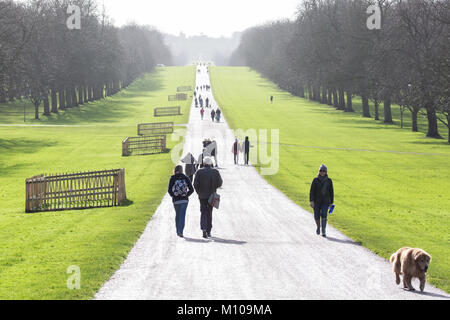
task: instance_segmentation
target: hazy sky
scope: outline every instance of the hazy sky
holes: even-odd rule
[[[139,24],[148,24],[154,26],[163,32],[178,35],[181,31],[188,36],[204,34],[212,37],[229,36],[236,31],[242,31],[246,28],[272,20],[283,18],[293,19],[297,6],[301,0],[103,0],[107,15],[112,19],[115,25],[120,26],[132,20]],[[100,5],[102,0],[98,0]]]

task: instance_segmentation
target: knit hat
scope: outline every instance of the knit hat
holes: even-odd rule
[[[209,157],[204,157],[203,161],[205,165],[207,165],[212,166],[213,164],[212,159]]]
[[[327,172],[327,167],[323,164],[322,164],[319,169],[319,171],[323,170],[323,171]]]

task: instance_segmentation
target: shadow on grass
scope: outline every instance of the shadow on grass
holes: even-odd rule
[[[11,139],[0,139],[0,154],[5,155],[24,154],[28,154],[37,152],[41,149],[54,146],[58,144],[56,141],[45,141],[33,140],[20,138],[15,138]]]
[[[132,200],[126,199],[122,201],[119,206],[122,207],[127,207],[132,205],[135,203]]]

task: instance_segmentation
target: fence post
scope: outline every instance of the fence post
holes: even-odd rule
[[[128,136],[127,138],[123,140],[122,145],[122,156],[128,156]]]

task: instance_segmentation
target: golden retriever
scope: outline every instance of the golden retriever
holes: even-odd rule
[[[428,269],[429,265],[431,261],[431,256],[423,250],[419,248],[415,248],[403,247],[393,254],[391,255],[390,260],[391,264],[393,264],[393,271],[396,276],[396,283],[400,285],[400,274],[404,275],[403,276],[403,285],[406,290],[414,291],[415,290],[411,284],[412,277],[418,277],[420,281],[420,290],[423,292],[425,286],[426,278],[426,273]]]

